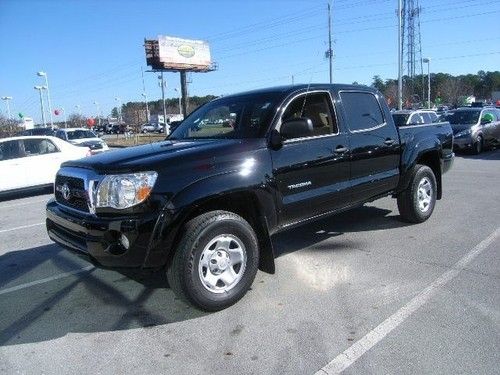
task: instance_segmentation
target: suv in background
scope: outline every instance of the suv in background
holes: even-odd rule
[[[38,127],[40,128],[36,128],[25,130],[20,132],[15,136],[54,136],[56,131],[54,128],[48,127]]]
[[[61,139],[73,144],[77,146],[88,147],[92,154],[103,152],[109,150],[108,146],[103,140],[99,138],[97,134],[90,130],[83,128],[70,128],[68,129],[60,129],[57,131],[55,136]]]
[[[164,127],[162,124],[156,123],[147,123],[143,125],[142,124],[141,131],[143,133],[163,133],[164,131]]]

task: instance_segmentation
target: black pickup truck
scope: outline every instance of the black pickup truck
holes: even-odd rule
[[[258,269],[274,274],[273,234],[311,220],[352,208],[385,196],[397,198],[401,219],[415,223],[423,222],[432,214],[436,201],[442,197],[442,176],[451,166],[454,159],[452,130],[449,123],[396,127],[384,98],[374,89],[362,86],[312,84],[271,88],[218,98],[198,108],[164,141],[110,152],[63,164],[56,177],[55,198],[48,202],[46,209],[48,235],[58,244],[83,254],[100,266],[116,268],[128,267],[165,269],[171,288],[179,295],[199,308],[213,311],[225,308],[242,298],[251,285]]]

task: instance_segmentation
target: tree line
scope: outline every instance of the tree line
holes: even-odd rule
[[[464,106],[468,97],[473,96],[478,100],[487,101],[491,100],[492,91],[500,91],[500,71],[486,72],[481,70],[476,74],[470,74],[454,76],[447,73],[430,73],[431,87],[431,103],[436,105],[445,104],[453,106]],[[413,79],[407,76],[403,76],[403,107],[415,107],[426,104],[427,98],[427,87],[428,78],[426,74],[418,75]],[[391,107],[397,107],[398,79],[389,79],[383,80],[380,76],[376,75],[373,79],[371,86],[378,89],[386,98]]]

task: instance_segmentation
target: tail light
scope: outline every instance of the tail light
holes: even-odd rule
[[[91,150],[89,149],[87,149],[86,157],[92,156]]]

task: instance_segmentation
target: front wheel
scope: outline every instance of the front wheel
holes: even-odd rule
[[[259,260],[258,242],[254,231],[248,222],[238,215],[224,211],[211,211],[196,217],[188,222],[184,227],[182,236],[171,263],[167,270],[167,275],[170,286],[177,295],[199,308],[209,311],[217,311],[225,308],[235,303],[244,296],[254,280],[257,271]]]
[[[437,196],[437,185],[435,175],[430,167],[423,165],[416,165],[408,188],[397,197],[398,208],[403,221],[414,223],[420,223],[426,221],[432,214],[435,204]]]
[[[478,136],[476,140],[473,145],[473,153],[476,155],[478,155],[482,153],[484,146],[484,144],[482,136]]]

